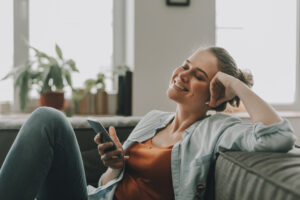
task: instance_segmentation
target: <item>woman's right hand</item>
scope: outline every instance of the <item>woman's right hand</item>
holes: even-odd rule
[[[128,156],[124,156],[124,151],[120,142],[116,134],[115,128],[111,126],[109,128],[109,132],[110,136],[116,144],[117,148],[116,150],[108,151],[106,150],[113,146],[112,142],[102,143],[100,138],[101,136],[101,134],[97,134],[94,138],[95,143],[98,144],[98,151],[101,157],[102,163],[103,161],[104,166],[108,167],[114,170],[122,170],[125,164],[125,160],[126,160],[130,157]]]

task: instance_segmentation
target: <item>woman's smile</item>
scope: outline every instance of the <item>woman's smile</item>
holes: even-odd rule
[[[176,81],[175,79],[173,82],[173,83],[170,84],[170,88],[173,88],[177,90],[188,92],[188,89],[187,89],[183,86],[177,82]]]

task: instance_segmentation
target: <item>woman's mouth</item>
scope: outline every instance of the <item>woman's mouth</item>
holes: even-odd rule
[[[185,92],[189,91],[181,85],[179,83],[174,80],[173,84],[171,85],[173,85],[177,88],[183,91],[187,91]]]

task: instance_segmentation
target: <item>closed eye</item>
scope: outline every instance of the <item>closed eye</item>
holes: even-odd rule
[[[184,65],[180,67],[183,69],[186,70],[190,67],[188,66]]]
[[[204,78],[203,77],[196,74],[195,73],[195,77],[199,80],[204,80]]]

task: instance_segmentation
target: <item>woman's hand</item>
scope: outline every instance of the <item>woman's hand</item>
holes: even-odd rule
[[[210,99],[209,106],[212,107],[217,107],[223,103],[223,102],[228,101],[232,99],[237,95],[232,86],[234,85],[232,84],[241,84],[243,83],[234,77],[219,71],[216,74],[212,79],[210,83]]]
[[[217,72],[215,76],[212,79],[210,83],[210,96],[211,94],[209,105],[211,107],[217,107],[224,102],[233,99],[236,95],[240,98],[250,116],[253,123],[261,122],[268,125],[280,122],[281,119],[271,105],[270,105],[253,92],[248,86],[241,81],[232,76],[226,74],[222,72]]]
[[[115,143],[117,147],[117,149],[116,150],[108,151],[106,150],[113,146],[112,142],[103,143],[102,144],[100,139],[101,135],[102,134],[97,134],[94,138],[95,143],[99,144],[98,145],[98,151],[101,157],[101,159],[103,163],[105,166],[115,170],[121,171],[124,166],[124,164],[125,160],[129,158],[128,156],[124,156],[124,151],[120,142],[116,134],[115,128],[111,126],[109,128],[109,132],[110,136]]]

